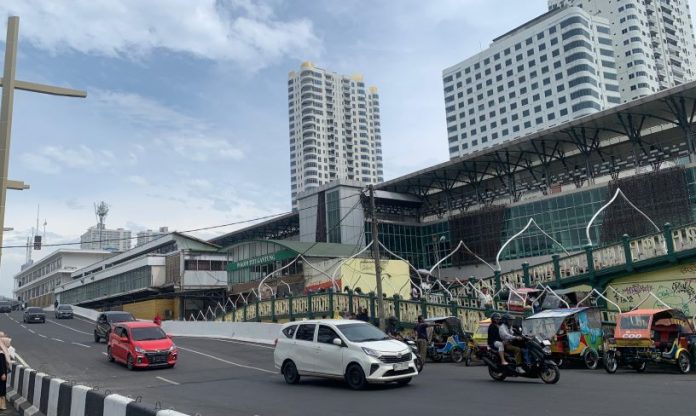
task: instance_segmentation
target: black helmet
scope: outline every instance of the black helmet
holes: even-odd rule
[[[512,317],[507,313],[502,316],[503,323],[504,322],[508,322],[512,320]]]
[[[492,314],[490,318],[492,322],[493,321],[496,321],[501,319],[501,315],[498,313],[496,312]]]

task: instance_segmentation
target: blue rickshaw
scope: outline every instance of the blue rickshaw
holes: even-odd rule
[[[467,366],[471,364],[471,357],[469,343],[470,335],[463,330],[459,318],[452,316],[442,317],[426,319],[425,322],[429,324],[436,324],[432,329],[429,346],[427,352],[428,357],[435,362],[440,362],[447,358],[451,359],[455,363],[465,362]]]

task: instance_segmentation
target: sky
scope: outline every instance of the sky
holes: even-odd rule
[[[285,212],[291,209],[287,101],[287,75],[304,61],[344,74],[363,73],[366,84],[379,87],[385,179],[390,179],[448,160],[447,141],[441,71],[487,47],[493,38],[545,12],[547,0],[165,0],[1,0],[0,5],[0,59],[4,59],[4,38],[7,16],[20,15],[17,79],[85,90],[87,99],[57,97],[20,91],[15,94],[9,178],[30,183],[29,191],[8,191],[5,226],[15,228],[4,235],[0,274],[0,295],[11,295],[13,277],[25,261],[26,249],[6,247],[25,244],[38,215],[42,230],[45,221],[45,244],[74,243],[87,228],[95,224],[94,202],[105,201],[111,208],[105,222],[108,228],[127,228],[135,232],[167,225],[170,230],[185,230],[237,222]],[[240,227],[231,226],[194,234],[205,239]],[[47,247],[31,254],[35,261],[56,249]],[[689,0],[692,13],[696,8],[696,0]]]

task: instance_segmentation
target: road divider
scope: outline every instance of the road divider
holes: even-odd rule
[[[21,415],[56,416],[188,416],[182,413],[171,410],[156,409],[124,396],[116,394],[109,394],[81,385],[73,385],[65,380],[47,375],[39,372],[21,364],[13,363],[8,382],[7,400]]]
[[[272,345],[278,336],[282,324],[268,323],[240,322],[228,322],[180,321],[162,321],[162,327],[166,333],[175,336],[180,336],[210,338],[223,338]]]

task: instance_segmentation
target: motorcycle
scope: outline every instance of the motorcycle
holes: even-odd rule
[[[416,344],[415,341],[407,338],[406,339],[402,339],[402,343],[403,342],[408,345],[412,352],[415,358],[414,357],[414,362],[416,366],[418,373],[422,373],[424,366],[424,364],[421,358]]]
[[[519,372],[515,363],[514,357],[510,356],[506,352],[506,358],[509,364],[506,366],[501,365],[498,352],[490,348],[484,353],[482,359],[488,368],[489,374],[495,381],[502,381],[509,377],[539,378],[546,384],[554,384],[558,382],[560,377],[560,372],[558,366],[551,359],[550,342],[537,337],[524,337],[524,341],[523,348],[528,351],[528,362],[520,366],[525,372]]]

